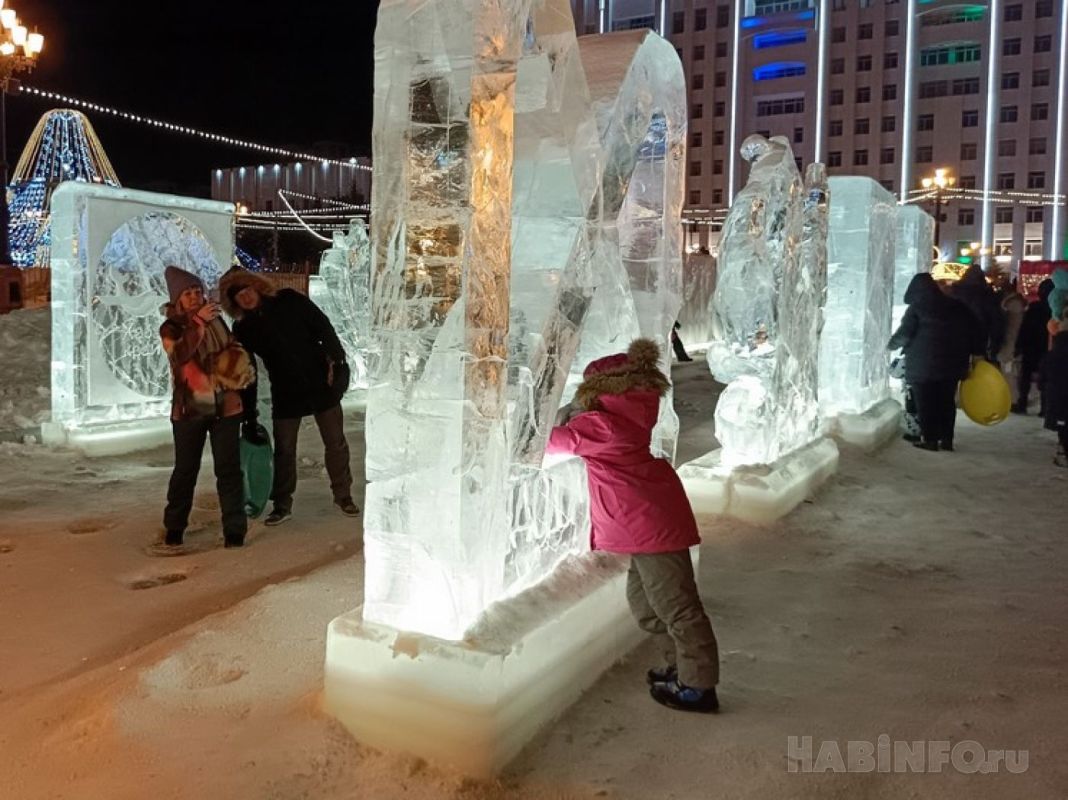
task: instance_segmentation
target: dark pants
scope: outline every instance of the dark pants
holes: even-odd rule
[[[684,685],[700,689],[708,689],[717,685],[719,677],[718,644],[697,590],[689,550],[632,555],[627,584],[627,600],[640,628],[656,636],[668,664],[677,664],[679,680]]]
[[[952,442],[954,437],[956,410],[955,399],[958,381],[931,381],[916,383],[912,387],[915,398],[922,439],[926,442]]]
[[[163,525],[167,531],[183,532],[187,526],[206,439],[210,436],[217,490],[220,503],[224,536],[243,538],[247,529],[247,520],[244,507],[244,492],[239,443],[240,416],[223,419],[207,417],[172,421],[175,456],[175,464],[169,484]]]
[[[335,502],[351,497],[352,478],[349,464],[350,454],[344,431],[344,421],[342,409],[339,404],[314,416],[325,448],[325,462]],[[275,510],[290,512],[297,479],[297,444],[301,418],[274,419],[274,483],[271,497]]]
[[[1034,378],[1040,371],[1043,357],[1025,356],[1021,359],[1021,367],[1018,379],[1018,404],[1025,409],[1027,405]]]
[[[683,361],[691,360],[686,351],[683,343],[678,335],[675,331],[672,331],[671,338],[671,343],[675,354],[678,360]]]

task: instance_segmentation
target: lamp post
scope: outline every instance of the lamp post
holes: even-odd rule
[[[955,185],[956,179],[948,173],[948,169],[938,167],[935,171],[934,176],[923,178],[921,182],[923,188],[929,191],[933,189],[934,193],[935,217],[935,230],[934,234],[935,246],[940,248],[940,229],[942,214],[942,205],[946,203],[944,199],[944,192]]]
[[[4,0],[0,0],[0,190],[4,194],[0,199],[0,266],[10,266],[12,262],[9,239],[10,227],[10,216],[7,199],[8,173],[6,131],[6,96],[11,87],[13,76],[21,72],[32,70],[44,45],[44,36],[36,32],[31,33],[21,24],[15,11]]]

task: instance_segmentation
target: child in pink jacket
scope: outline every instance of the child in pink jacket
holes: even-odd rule
[[[669,461],[650,454],[651,435],[659,415],[660,400],[670,384],[658,367],[659,347],[648,339],[638,339],[626,351],[589,363],[572,405],[582,412],[552,431],[547,452],[580,455],[586,463],[589,480],[592,548],[631,556],[627,588],[628,602],[640,628],[659,637],[668,666],[648,671],[651,695],[657,702],[675,709],[705,712],[718,711],[716,689],[719,668],[717,642],[696,588],[689,548],[700,542],[693,513],[679,478]]]

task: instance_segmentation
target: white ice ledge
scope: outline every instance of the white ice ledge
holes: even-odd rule
[[[895,400],[886,398],[862,414],[842,414],[828,420],[829,433],[842,442],[869,452],[879,449],[893,439],[899,433],[901,425],[901,407]]]

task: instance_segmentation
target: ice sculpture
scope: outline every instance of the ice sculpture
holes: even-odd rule
[[[61,184],[52,196],[52,423],[44,430],[48,441],[69,442],[89,441],[94,431],[108,439],[134,442],[137,428],[167,419],[170,408],[170,373],[158,333],[162,318],[160,307],[168,300],[163,275],[166,265],[176,264],[199,275],[209,287],[216,285],[233,252],[233,216],[230,204],[114,188],[95,184],[69,182]]]
[[[587,549],[585,479],[580,463],[541,468],[542,451],[569,374],[579,370],[585,358],[619,349],[635,335],[652,335],[665,343],[679,306],[679,238],[685,110],[679,63],[668,43],[643,31],[589,44],[590,78],[587,82],[567,3],[443,1],[419,5],[388,1],[379,9],[378,50],[391,58],[378,64],[375,134],[373,325],[380,360],[368,396],[365,620],[457,640],[489,604],[538,582],[565,556]],[[668,406],[662,414],[661,452],[674,451],[674,415]]]
[[[891,333],[891,319],[895,272],[896,206],[893,196],[874,180],[862,177],[831,177],[829,183],[831,192],[828,285],[825,322],[820,355],[820,402],[822,414],[827,417],[864,414],[889,397],[887,342]]]
[[[712,303],[712,338],[707,357],[715,378],[728,384],[716,407],[716,436],[721,445],[721,463],[726,466],[769,464],[816,439],[818,418],[816,366],[821,309],[825,293],[826,181],[821,165],[812,165],[808,198],[786,138],[747,137],[742,147],[742,157],[752,164],[749,181],[732,206],[723,228],[716,289]]]
[[[934,219],[918,206],[910,204],[898,206],[896,211],[897,231],[895,254],[895,270],[892,321],[892,330],[896,330],[905,312],[904,294],[913,276],[921,272],[929,272],[933,262],[934,236]]]
[[[366,223],[358,218],[350,221],[349,232],[334,232],[333,246],[323,252],[318,276],[312,276],[309,282],[309,296],[324,312],[331,321],[344,347],[352,373],[350,389],[367,388],[370,332],[370,282],[371,252]]]

